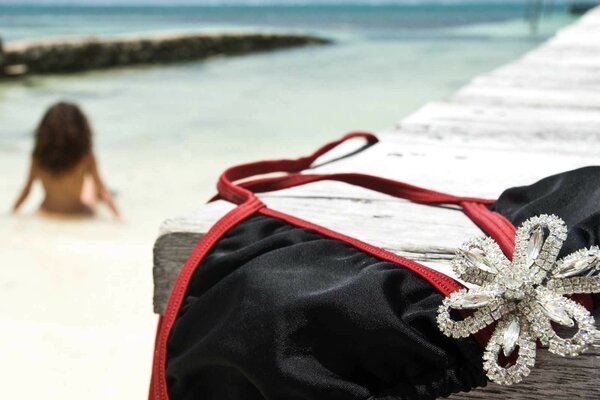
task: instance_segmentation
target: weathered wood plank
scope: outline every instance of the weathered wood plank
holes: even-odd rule
[[[507,187],[529,184],[548,175],[596,163],[600,157],[600,7],[557,34],[553,39],[514,62],[477,78],[447,101],[431,103],[380,135],[381,143],[357,155],[317,168],[321,172],[350,171],[379,175],[457,194],[495,198]],[[449,273],[449,260],[457,245],[481,232],[461,213],[449,208],[423,206],[336,182],[323,182],[260,196],[268,205],[422,262],[431,267]],[[584,356],[574,359],[557,357],[544,350],[538,352],[537,367],[523,384],[505,387],[492,384],[481,390],[453,395],[452,399],[564,399],[569,398],[600,399],[600,351],[595,348]],[[164,223],[155,247],[155,307],[160,313],[170,290],[170,284],[193,246],[219,217],[232,208],[231,204],[219,200],[202,208],[193,214],[171,219]]]
[[[565,110],[566,107],[541,107],[542,99],[539,104],[530,104],[526,106],[502,104],[478,104],[454,102],[440,102],[428,104],[403,121],[403,125],[411,125],[430,126],[445,130],[446,134],[470,136],[471,140],[485,136],[492,136],[500,141],[504,138],[511,139],[516,136],[523,138],[528,138],[533,141],[542,139],[564,141],[574,141],[581,140],[596,143],[600,137],[598,126],[600,122],[600,113],[584,109],[584,107]]]
[[[591,88],[553,87],[549,88],[543,87],[533,89],[523,85],[517,85],[512,82],[509,84],[489,83],[483,84],[477,81],[477,83],[459,91],[454,100],[460,102],[469,102],[483,104],[505,104],[510,103],[517,106],[555,108],[559,107],[564,108],[590,110],[596,111],[600,110],[600,90],[597,88]]]

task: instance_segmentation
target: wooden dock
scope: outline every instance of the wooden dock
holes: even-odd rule
[[[314,36],[297,34],[240,32],[206,33],[193,33],[154,33],[108,37],[77,37],[55,38],[9,41],[0,47],[0,77],[29,74],[42,74],[67,73],[142,64],[168,63],[197,60],[219,55],[234,55],[292,47],[329,43],[329,40]]]
[[[600,158],[600,8],[596,8],[543,45],[514,62],[476,78],[447,101],[430,103],[389,130],[379,133],[380,143],[355,156],[317,168],[322,172],[359,172],[383,176],[455,194],[495,198],[506,188],[530,184],[549,175],[583,166],[599,164]],[[455,248],[468,239],[482,234],[471,221],[458,211],[415,204],[338,183],[322,182],[261,196],[270,207],[292,214],[424,263],[431,267],[446,271]],[[452,396],[453,399],[600,399],[600,352],[597,348],[580,357],[573,359],[559,357],[542,350],[538,352],[536,367],[524,383],[507,387],[490,384],[486,388]],[[163,309],[172,283],[191,249],[214,222],[233,206],[219,200],[203,207],[195,213],[165,221],[154,249],[155,311],[160,313]]]

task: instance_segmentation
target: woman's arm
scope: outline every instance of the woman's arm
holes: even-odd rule
[[[121,216],[119,211],[113,198],[111,193],[106,187],[103,181],[100,176],[98,169],[96,160],[94,154],[91,154],[90,159],[90,172],[98,192],[99,199],[105,202],[117,218]]]
[[[17,211],[28,196],[30,192],[33,183],[36,177],[36,171],[35,162],[32,158],[30,165],[27,180],[22,190],[14,204],[12,209],[13,213],[17,212]]]

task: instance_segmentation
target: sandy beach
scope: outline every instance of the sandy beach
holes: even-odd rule
[[[26,211],[20,216],[2,215],[0,225],[2,264],[2,291],[0,303],[0,351],[3,355],[2,371],[8,398],[46,398],[135,399],[144,397],[147,385],[155,321],[150,309],[151,283],[148,267],[151,263],[151,242],[156,222],[130,219],[117,223],[106,213],[98,220],[64,220],[40,219]],[[4,195],[2,200],[5,205],[9,197]],[[37,202],[32,198],[31,207]]]
[[[157,67],[139,67],[91,73],[30,78],[20,81],[0,82],[0,348],[4,397],[14,399],[141,399],[147,396],[156,319],[152,311],[152,246],[163,219],[188,213],[203,204],[212,194],[218,174],[230,165],[255,159],[301,155],[344,132],[357,129],[382,130],[428,101],[448,96],[475,75],[510,61],[536,45],[572,19],[560,14],[551,19],[537,36],[531,37],[518,8],[491,12],[477,8],[471,13],[472,23],[457,9],[454,22],[443,25],[435,10],[412,10],[424,28],[411,26],[407,10],[346,11],[337,19],[321,20],[319,8],[298,14],[268,10],[270,18],[238,17],[231,10],[197,12],[197,22],[189,10],[130,11],[127,20],[118,9],[96,14],[83,11],[14,10],[0,17],[0,36],[10,39],[49,34],[88,34],[90,29],[107,35],[146,27],[158,29],[232,27],[281,29],[287,25],[337,39],[336,45]],[[100,168],[124,215],[123,221],[115,220],[104,206],[96,219],[73,220],[40,218],[34,214],[43,196],[39,183],[18,216],[8,212],[25,178],[32,142],[32,132],[46,107],[63,98],[81,104],[92,122]],[[74,23],[61,27],[61,16]]]

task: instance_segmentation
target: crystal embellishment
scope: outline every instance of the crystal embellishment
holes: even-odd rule
[[[517,319],[513,319],[508,325],[504,331],[502,347],[503,348],[503,352],[506,357],[510,356],[515,348],[516,347],[520,332],[520,327]]]
[[[439,308],[437,320],[439,328],[445,335],[455,338],[467,337],[492,324],[496,324],[483,356],[483,365],[489,379],[497,383],[510,385],[522,381],[535,365],[536,347],[537,341],[551,352],[563,356],[577,356],[591,346],[595,340],[600,340],[600,333],[595,327],[594,319],[586,309],[566,296],[578,293],[600,293],[600,248],[595,246],[577,251],[557,261],[559,251],[567,235],[566,224],[559,217],[544,214],[525,221],[516,233],[513,260],[509,261],[496,242],[489,237],[474,239],[466,243],[458,250],[453,262],[453,269],[461,280],[473,285],[471,289],[462,289],[450,294]],[[572,327],[575,332],[568,337],[559,336],[555,330],[561,327]],[[452,319],[450,310],[462,310],[463,317],[460,321]],[[514,361],[501,360],[500,353]]]
[[[483,271],[491,273],[497,272],[496,268],[492,265],[489,262],[480,252],[470,251],[465,251],[461,253],[466,260],[474,267],[481,269]]]
[[[528,245],[527,250],[527,266],[531,266],[537,257],[538,257],[543,244],[543,230],[540,225],[534,229],[534,230],[531,234]]]
[[[562,263],[558,266],[558,270],[556,276],[565,278],[573,276],[578,275],[589,270],[594,267],[597,262],[597,258],[592,255],[584,257],[576,257],[572,259]]]
[[[551,300],[541,301],[538,300],[539,305],[540,305],[542,310],[546,315],[551,320],[564,326],[573,327],[574,323],[565,309],[558,305],[552,304]]]
[[[494,299],[494,294],[490,293],[481,292],[483,293],[474,293],[468,293],[463,296],[457,298],[452,304],[452,308],[459,309],[470,309],[479,308],[489,303]]]

